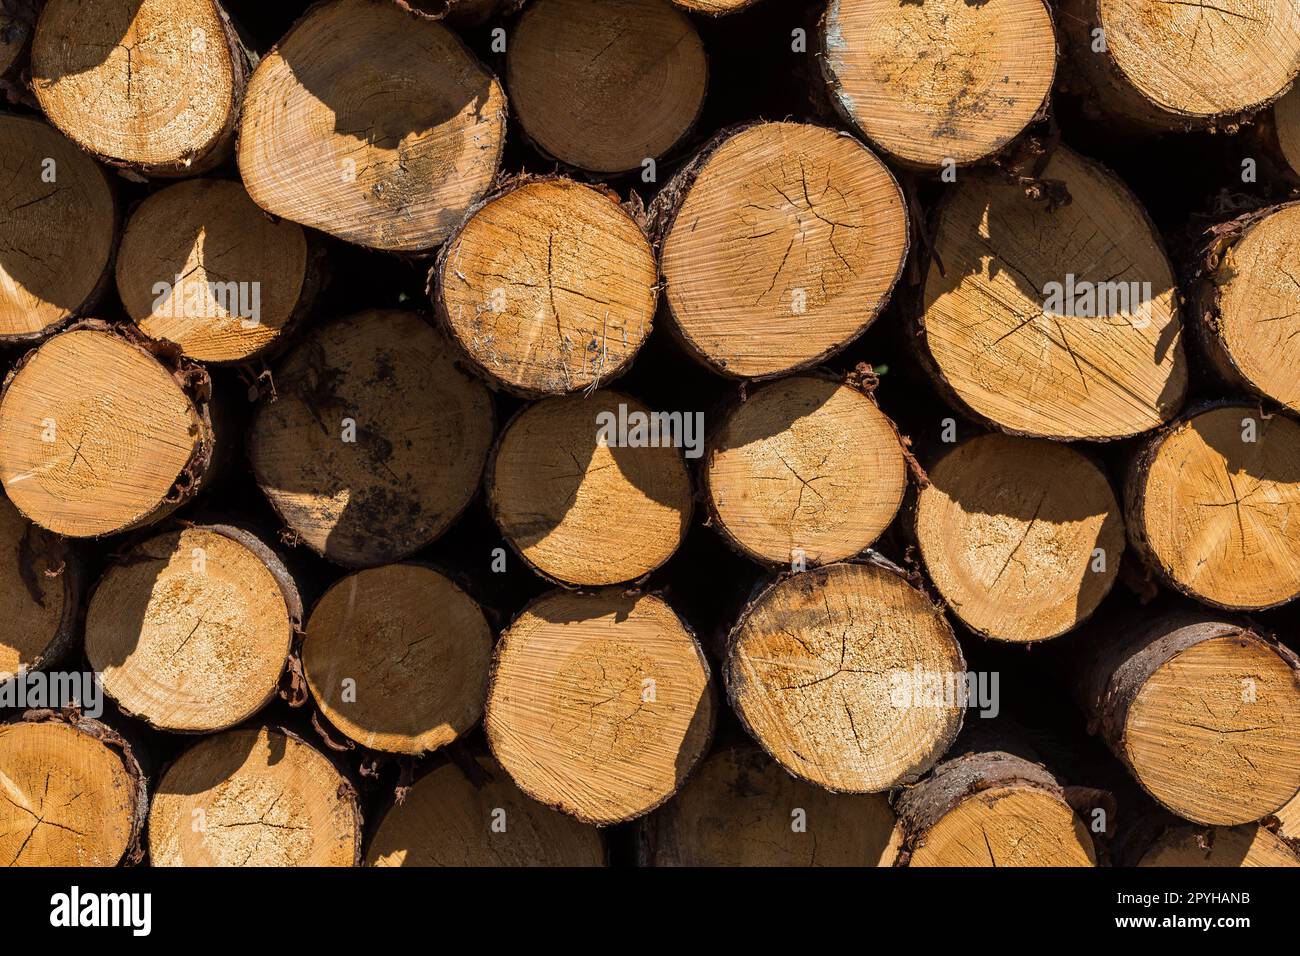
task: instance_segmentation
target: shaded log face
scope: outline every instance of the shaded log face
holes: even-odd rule
[[[6,498],[0,495],[0,590],[0,650],[0,684],[23,670],[30,670],[42,664],[44,656],[63,629],[72,630],[68,615],[76,608],[63,576],[72,572],[61,561],[55,537],[28,522]]]
[[[1249,824],[1230,828],[1218,827],[1206,829],[1188,826],[1171,828],[1158,837],[1136,865],[1145,867],[1300,867],[1300,856],[1273,833],[1261,826]]]
[[[1274,127],[1279,147],[1287,164],[1295,175],[1300,176],[1300,87],[1293,86],[1273,107]]]

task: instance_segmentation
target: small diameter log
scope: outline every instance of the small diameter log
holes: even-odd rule
[[[551,592],[530,604],[501,636],[493,660],[485,726],[493,754],[521,790],[536,800],[597,826],[627,821],[655,809],[676,793],[708,750],[716,713],[709,668],[701,647],[670,606],[658,597],[609,588],[590,593]]]
[[[691,484],[680,449],[669,447],[672,437],[663,430],[653,445],[647,428],[635,433],[636,420],[649,422],[650,410],[636,400],[612,390],[547,399],[522,410],[503,430],[487,472],[488,504],[504,536],[533,569],[558,582],[582,585],[602,585],[634,580],[661,566],[677,550],[688,528],[693,507]],[[615,428],[624,421],[630,424],[626,435],[610,434]],[[694,427],[691,413],[680,413],[684,428]]]
[[[1132,865],[1143,867],[1200,867],[1223,868],[1252,867],[1300,867],[1300,855],[1280,837],[1262,826],[1252,824],[1228,828],[1222,827],[1205,828],[1190,826],[1167,827],[1148,841],[1147,848]]]
[[[1000,750],[968,753],[939,765],[931,776],[900,794],[895,804],[905,836],[899,864],[914,867],[1095,867],[1096,853],[1087,827],[1075,814],[1056,778],[1041,766]]]
[[[1300,659],[1276,641],[1240,623],[1197,608],[1117,622],[1088,640],[1086,656],[1081,653],[1079,691],[1091,732],[1098,734],[1150,795],[1176,815],[1198,823],[1228,825],[1255,821],[1282,808],[1300,790]]]
[[[361,816],[354,789],[325,756],[299,738],[271,727],[232,729],[203,739],[180,755],[162,776],[148,816],[148,839],[153,866],[355,866],[360,864]]]
[[[24,116],[4,114],[0,116],[0,176],[6,184],[0,196],[0,247],[9,250],[0,260],[0,345],[33,343],[94,307],[107,282],[117,230],[117,212],[112,190],[101,168],[45,122]]]
[[[757,747],[741,746],[718,750],[708,758],[674,799],[640,824],[640,863],[644,866],[892,866],[901,840],[895,817],[885,797],[879,794],[834,795],[790,776]]]
[[[491,383],[530,398],[591,388],[624,372],[652,328],[657,296],[657,265],[647,237],[614,195],[561,178],[524,181],[503,191],[474,212],[442,250],[435,271],[434,307],[457,343]]]
[[[0,493],[0,619],[5,625],[0,631],[0,685],[22,671],[35,672],[59,662],[75,644],[81,601],[82,576],[78,559],[65,540],[30,523]]]
[[[0,726],[0,779],[4,779],[5,800],[0,803],[0,862],[8,866],[53,866],[108,867],[137,862],[141,856],[140,839],[148,807],[147,781],[128,742],[105,724],[83,717],[40,709]]]
[[[1192,292],[1192,309],[1200,339],[1216,372],[1235,390],[1246,389],[1300,412],[1300,306],[1300,285],[1290,276],[1300,274],[1300,203],[1293,202],[1264,209],[1214,227],[1210,240],[1199,253]]]
[[[505,137],[506,102],[500,85],[450,29],[387,0],[335,0],[311,7],[259,65],[250,82],[240,124],[237,163],[252,200],[271,213],[364,246],[396,252],[421,253],[439,245],[490,186],[496,174]]]
[[[159,729],[193,734],[232,727],[260,710],[275,694],[303,614],[299,593],[286,567],[264,543],[246,531],[218,524],[170,530],[136,545],[110,565],[96,587],[88,606],[85,633],[86,655],[93,669],[101,675],[104,691],[127,713]]]
[[[1274,814],[1279,823],[1277,833],[1282,837],[1300,850],[1300,792],[1296,796]]]
[[[354,573],[333,584],[311,612],[301,650],[306,681],[319,708],[332,725],[359,745],[380,751],[416,755],[442,747],[474,728],[482,715],[494,635],[477,603],[438,571],[414,565],[393,565]]]
[[[900,3],[895,0],[833,0],[820,20],[821,66],[834,107],[880,150],[906,163],[929,168],[976,162],[1000,151],[1044,109],[1056,68],[1056,39],[1050,12],[1043,0],[996,0],[975,5],[961,0],[926,0],[922,3]]]
[[[643,168],[676,144],[695,122],[703,105],[709,69],[702,41],[690,19],[665,0],[537,0],[529,5],[513,29],[508,46],[506,75],[512,106],[526,136],[546,155],[566,164],[599,173],[614,173]]]
[[[293,221],[273,220],[251,201],[239,182],[214,179],[194,179],[171,186],[149,196],[135,209],[125,228],[116,263],[116,285],[125,309],[147,336],[176,343],[188,357],[207,362],[239,362],[262,356],[282,344],[291,329],[307,313],[321,280],[318,249],[310,247],[305,231]]]
[[[906,465],[897,431],[871,398],[854,387],[807,374],[763,385],[731,408],[709,445],[703,472],[708,505],[716,527],[741,554],[767,564],[823,564],[850,557],[870,546],[890,524],[901,505],[906,485]]]
[[[0,400],[0,479],[12,503],[36,524],[69,537],[99,537],[154,523],[196,495],[205,485],[216,445],[209,405],[212,390],[206,371],[186,360],[163,357],[101,322],[88,321],[52,338],[25,357],[6,380]]]
[[[1300,86],[1293,85],[1291,89],[1273,105],[1272,112],[1273,130],[1278,150],[1293,176],[1300,178]]]
[[[947,751],[959,733],[967,700],[963,653],[941,611],[893,565],[871,554],[864,562],[835,564],[780,578],[752,600],[733,630],[723,671],[728,697],[751,736],[791,774],[834,792],[859,793],[880,792],[917,780]]]
[[[752,5],[757,0],[672,0],[674,5],[684,10],[694,13],[714,17],[735,13]]]
[[[443,867],[604,867],[607,853],[598,829],[535,802],[519,790],[495,761],[482,756],[475,760],[485,779],[472,783],[455,764],[444,764],[413,784],[403,801],[392,806],[381,821],[367,852],[368,866]]]
[[[277,397],[260,406],[249,434],[249,453],[255,478],[277,512],[300,541],[327,559],[348,567],[372,566],[399,560],[429,544],[451,524],[475,495],[495,429],[491,397],[485,385],[458,370],[444,337],[418,315],[402,311],[372,310],[345,317],[315,330],[287,356],[275,374]]]
[[[883,308],[901,272],[908,248],[907,214],[899,185],[885,165],[854,138],[824,127],[785,122],[755,125],[718,134],[657,196],[652,210],[661,240],[661,267],[674,328],[690,352],[713,370],[734,377],[770,377],[813,365],[844,347],[868,327]]]
[[[228,158],[248,74],[248,61],[225,12],[215,0],[48,0],[37,24],[31,52],[32,86],[43,110],[54,124],[78,145],[109,164],[129,167],[150,176],[189,176],[213,167]]]
[[[1048,438],[1106,440],[1134,435],[1167,421],[1181,405],[1188,385],[1173,273],[1156,230],[1127,188],[1104,168],[1060,147],[1045,167],[1043,178],[1063,181],[1072,201],[1058,207],[1028,197],[1023,189],[993,171],[973,172],[960,178],[936,216],[933,255],[924,284],[917,346],[942,391],[972,416],[1015,433]]]
[[[1117,576],[1125,540],[1121,510],[1104,471],[1088,457],[1062,444],[993,433],[972,438],[946,454],[928,473],[930,484],[919,492],[914,530],[929,578],[957,617],[974,631],[992,639],[1017,643],[1045,640],[1066,633],[1089,617],[1109,591]]]
[[[1261,609],[1283,604],[1300,594],[1300,423],[1284,414],[1262,417],[1257,406],[1226,404],[1189,414],[1148,440],[1135,457],[1126,484],[1125,516],[1130,543],[1162,581],[1197,600],[1226,609]]]
[[[1283,93],[1300,70],[1300,9],[1286,0],[1272,0],[1250,5],[1237,3],[1215,6],[1152,0],[1059,0],[1057,14],[1078,86],[1084,89],[1088,101],[1111,121],[1153,132],[1210,127],[1233,128]]]

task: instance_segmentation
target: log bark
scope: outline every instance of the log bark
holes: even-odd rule
[[[190,176],[207,170],[229,158],[248,75],[248,58],[223,7],[210,0],[49,0],[43,9],[33,37],[31,59],[32,84],[39,103],[52,122],[73,141],[104,162],[153,176]]]
[[[641,227],[612,193],[560,178],[527,179],[509,185],[473,211],[443,247],[432,275],[434,309],[473,367],[493,385],[519,395],[537,397],[594,388],[623,374],[652,329],[657,299],[657,267],[653,251]]]
[[[1000,152],[1044,111],[1055,73],[1057,47],[1051,13],[1043,0],[994,0],[976,5],[962,0],[927,0],[921,3],[898,3],[893,0],[832,0],[819,22],[822,73],[836,111],[881,152],[906,164],[929,169],[979,162]]]
[[[1202,602],[1229,610],[1256,610],[1280,605],[1300,595],[1300,557],[1295,530],[1300,519],[1300,423],[1282,413],[1265,417],[1256,406],[1231,401],[1191,411],[1143,443],[1130,463],[1125,494],[1125,513],[1129,542],[1150,568],[1165,584]]]
[[[755,746],[738,746],[715,750],[672,801],[642,822],[639,831],[639,865],[660,867],[779,866],[859,867],[893,865],[899,847],[898,821],[883,794],[836,795],[794,778]]]
[[[702,41],[690,19],[665,0],[535,0],[516,23],[507,52],[507,82],[514,111],[526,136],[543,154],[568,165],[596,173],[611,174],[637,169],[668,152],[692,127],[703,105],[709,70]]]
[[[1047,640],[1068,632],[1088,618],[1107,595],[1118,574],[1125,541],[1121,510],[1104,471],[1083,453],[1058,443],[992,433],[971,438],[947,453],[927,474],[930,483],[919,492],[914,518],[915,536],[931,582],[957,617],[971,629],[994,640],[1023,643]]]
[[[854,386],[815,375],[797,375],[761,386],[729,406],[709,443],[702,472],[706,500],[714,525],[739,553],[768,565],[820,565],[848,558],[871,546],[890,524],[901,506],[906,487],[904,450],[896,428],[871,397]]]
[[[911,867],[954,866],[1004,867],[1095,867],[1097,854],[1087,828],[1073,811],[1059,782],[1046,768],[1005,751],[974,751],[940,764],[928,778],[902,792],[895,803],[904,837],[898,865]]]
[[[342,318],[314,330],[284,358],[274,374],[276,397],[263,403],[254,417],[247,445],[255,479],[297,540],[324,557],[346,567],[367,567],[401,560],[433,541],[457,518],[476,493],[494,431],[492,398],[483,384],[458,370],[446,340],[416,313],[391,310],[371,310]]]
[[[674,5],[686,11],[706,16],[717,17],[735,13],[752,5],[757,0],[671,0]]]
[[[0,621],[5,621],[5,629],[0,639],[0,685],[20,672],[34,672],[44,670],[62,661],[75,645],[81,608],[84,577],[81,558],[66,540],[30,523],[0,494],[0,575]]]
[[[1152,797],[1180,817],[1202,824],[1229,825],[1255,821],[1282,808],[1300,787],[1300,657],[1244,621],[1193,608],[1159,609],[1099,623],[1078,645],[1078,693],[1092,733],[1099,735]]]
[[[86,658],[101,677],[104,690],[128,714],[160,730],[202,734],[228,728],[252,716],[274,697],[304,617],[297,585],[283,563],[267,545],[248,531],[228,525],[192,525],[170,530],[141,542],[117,558],[100,579],[89,601],[85,627]]]
[[[716,708],[708,664],[699,643],[670,606],[656,596],[609,588],[585,594],[552,592],[531,603],[502,635],[493,658],[485,722],[487,736],[495,758],[525,793],[536,800],[594,825],[609,825],[642,816],[674,796],[710,747]]]
[[[70,537],[99,537],[149,525],[168,515],[199,493],[208,483],[218,442],[213,420],[211,380],[203,368],[125,328],[89,319],[48,340],[21,360],[7,377],[0,399],[0,478],[12,503],[35,524]]]
[[[897,567],[869,552],[861,563],[840,563],[777,578],[751,601],[730,635],[723,673],[730,702],[751,736],[791,774],[836,793],[878,793],[914,781],[930,769],[954,742],[963,721],[966,696],[927,693],[927,686],[950,687],[966,675],[963,653],[942,613]]]
[[[593,393],[548,399],[525,408],[504,427],[489,463],[486,482],[487,502],[503,535],[529,566],[551,581],[575,585],[604,585],[636,580],[663,565],[679,547],[690,524],[693,507],[692,485],[680,451],[671,445],[671,437],[661,433],[657,444],[643,443],[633,431],[633,415],[650,415],[650,410],[637,400],[604,388]],[[603,422],[629,421],[627,436],[604,435]]]
[[[311,613],[302,646],[303,672],[317,706],[333,726],[360,746],[384,752],[417,755],[443,747],[472,729],[482,716],[493,640],[492,632],[478,604],[442,574],[423,566],[404,564],[364,570],[340,579],[324,594]]]
[[[444,241],[466,212],[488,191],[496,175],[505,138],[506,101],[499,83],[448,28],[387,0],[333,0],[313,6],[260,63],[251,80],[241,120],[237,155],[240,173],[251,198],[266,211],[363,246],[407,254],[425,254]]]
[[[1,201],[5,216],[0,221],[0,247],[7,250],[0,258],[0,345],[34,344],[95,307],[108,283],[117,235],[118,217],[114,192],[100,167],[44,122],[27,116],[4,114],[0,116],[0,165],[8,186]]]
[[[194,179],[171,186],[149,196],[134,210],[124,229],[115,267],[116,286],[126,311],[149,338],[176,343],[189,358],[212,363],[240,362],[266,357],[281,348],[308,313],[325,278],[323,247],[294,222],[270,219],[253,203],[239,183],[220,179]]]
[[[0,858],[9,866],[51,866],[108,867],[139,862],[142,852],[140,839],[148,809],[147,780],[130,744],[110,726],[71,711],[29,710],[20,717],[0,725],[0,763],[6,782],[7,799],[0,809]]]
[[[534,867],[600,867],[606,864],[606,847],[598,829],[536,803],[518,789],[501,767],[488,757],[477,757],[474,761],[486,778],[481,784],[470,781],[454,763],[442,764],[414,784],[401,802],[392,806],[381,820],[367,852],[368,866]]]
[[[293,734],[266,726],[229,730],[204,738],[181,754],[161,777],[148,817],[148,842],[152,866],[357,866],[361,859],[362,820],[355,789],[324,755]]]
[[[738,378],[772,377],[815,365],[844,348],[877,318],[899,277],[908,251],[908,221],[902,192],[892,174],[871,152],[850,136],[822,127],[782,121],[723,130],[659,191],[651,210],[661,251],[660,265],[674,331],[690,354],[717,373]]]

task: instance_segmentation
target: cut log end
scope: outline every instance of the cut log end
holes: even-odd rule
[[[436,306],[452,335],[479,369],[506,389],[531,397],[591,388],[624,372],[652,328],[657,294],[657,268],[649,241],[628,213],[608,194],[561,178],[524,183],[503,193],[475,212],[445,248],[437,268]]]
[[[311,614],[302,648],[304,673],[317,705],[335,727],[362,746],[381,751],[416,755],[442,747],[470,730],[482,716],[493,638],[479,605],[444,576],[428,568],[412,565],[394,565],[363,571],[343,578],[327,591]]]
[[[597,867],[605,865],[605,847],[598,829],[536,803],[519,790],[497,763],[488,758],[477,758],[476,763],[489,779],[479,784],[471,783],[454,764],[443,764],[413,785],[402,802],[392,807],[381,822],[368,850],[367,863],[372,866],[443,867]]]
[[[330,560],[351,568],[398,561],[430,543],[453,522],[475,495],[494,432],[493,402],[485,385],[456,369],[449,346],[433,327],[412,312],[373,310],[347,317],[315,330],[288,355],[274,377],[279,398],[260,407],[250,432],[249,451],[255,477],[281,517],[304,544]]]
[[[699,644],[670,607],[657,597],[606,589],[587,594],[556,592],[542,597],[524,610],[501,637],[494,657],[485,726],[494,755],[520,788],[534,799],[596,825],[616,824],[645,814],[674,795],[709,748],[715,711],[708,666]]]
[[[546,154],[566,164],[599,173],[615,173],[638,168],[668,151],[691,128],[703,104],[707,80],[707,62],[702,42],[690,19],[664,0],[536,0],[522,15],[510,40],[507,63],[507,82],[514,109],[527,136]]]
[[[1090,459],[1064,445],[991,433],[971,439],[952,451],[927,473],[931,483],[920,492],[916,512],[916,535],[929,578],[956,615],[976,632],[1000,641],[1025,642],[1045,640],[1068,632],[1093,613],[1116,579],[1125,540],[1119,505],[1104,473]]]
[[[7,382],[0,404],[0,477],[11,500],[28,518],[45,528],[72,537],[98,537],[145,525],[164,516],[201,486],[212,451],[213,436],[205,405],[195,400],[170,372],[144,348],[102,328],[77,328],[51,338],[30,355]]]
[[[361,821],[355,791],[324,755],[296,737],[267,727],[231,730],[206,738],[183,753],[162,777],[149,814],[148,829],[151,863],[155,866],[356,866],[360,859]]]
[[[1294,175],[1300,178],[1300,85],[1293,85],[1290,91],[1275,103],[1273,109],[1273,123],[1278,146],[1285,161]]]
[[[237,164],[252,200],[271,213],[364,246],[397,252],[424,253],[442,243],[471,207],[488,190],[496,174],[505,137],[506,104],[500,84],[447,27],[392,4],[358,0],[337,0],[312,7],[258,66],[250,82],[240,126]]]
[[[0,564],[0,620],[6,623],[0,635],[0,684],[22,671],[36,671],[56,662],[74,644],[79,604],[79,573],[74,555],[61,539],[28,522],[4,496],[0,494],[0,552],[5,558]]]
[[[293,634],[303,611],[287,570],[263,543],[239,529],[201,526],[163,533],[133,548],[108,569],[96,588],[87,612],[85,639],[87,656],[94,670],[101,674],[105,692],[128,713],[159,729],[180,732],[208,732],[227,728],[251,716],[273,697],[290,651]]]
[[[724,669],[728,697],[752,736],[791,774],[835,792],[880,792],[913,781],[927,771],[952,744],[961,728],[966,696],[928,692],[931,687],[953,687],[966,673],[961,649],[942,613],[893,566],[874,558],[866,563],[836,564],[786,577],[768,588],[750,605],[733,631]]]
[[[901,838],[893,812],[883,794],[834,795],[792,777],[757,748],[747,746],[722,749],[709,757],[673,800],[643,822],[640,839],[642,866],[893,866]]]
[[[824,564],[849,557],[872,545],[897,514],[906,486],[906,466],[900,441],[893,425],[872,400],[855,388],[812,376],[796,376],[758,388],[730,412],[710,446],[705,468],[709,506],[721,531],[742,553],[768,564]]]
[[[487,480],[489,504],[504,535],[531,566],[553,580],[580,585],[604,585],[637,579],[662,565],[675,552],[688,529],[693,504],[691,485],[680,450],[668,446],[668,435],[657,445],[631,443],[636,436],[629,429],[626,443],[617,435],[617,424],[636,415],[650,415],[649,409],[634,399],[607,389],[590,394],[548,399],[527,408],[507,425],[497,446]]]
[[[1043,0],[998,0],[977,4],[956,0],[899,3],[895,0],[841,0],[830,5],[821,23],[822,65],[835,105],[874,145],[905,162],[926,167],[971,163],[995,153],[1018,135],[1041,110],[1055,74],[1056,42],[1051,16]]]
[[[1228,828],[1216,827],[1208,829],[1190,826],[1170,827],[1155,838],[1136,864],[1141,867],[1200,867],[1223,868],[1250,867],[1300,867],[1300,855],[1275,834],[1261,826],[1252,824]]]
[[[768,377],[813,364],[845,346],[875,320],[899,277],[908,247],[907,215],[899,186],[887,168],[855,139],[821,127],[786,122],[755,125],[723,136],[710,145],[659,195],[656,215],[664,225],[661,266],[675,329],[694,354],[715,370],[734,377]]]
[[[214,362],[238,362],[262,355],[281,342],[287,328],[305,309],[304,295],[312,292],[311,260],[304,229],[290,221],[272,221],[252,202],[238,182],[197,179],[180,183],[149,196],[133,213],[124,232],[116,264],[116,284],[126,311],[148,337],[176,343],[192,359]]]

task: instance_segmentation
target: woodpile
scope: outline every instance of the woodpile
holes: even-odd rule
[[[0,0],[0,862],[13,866],[714,866],[1048,867],[1300,866],[1300,84],[1300,6],[1278,2],[1237,9],[1135,0],[577,0]]]

